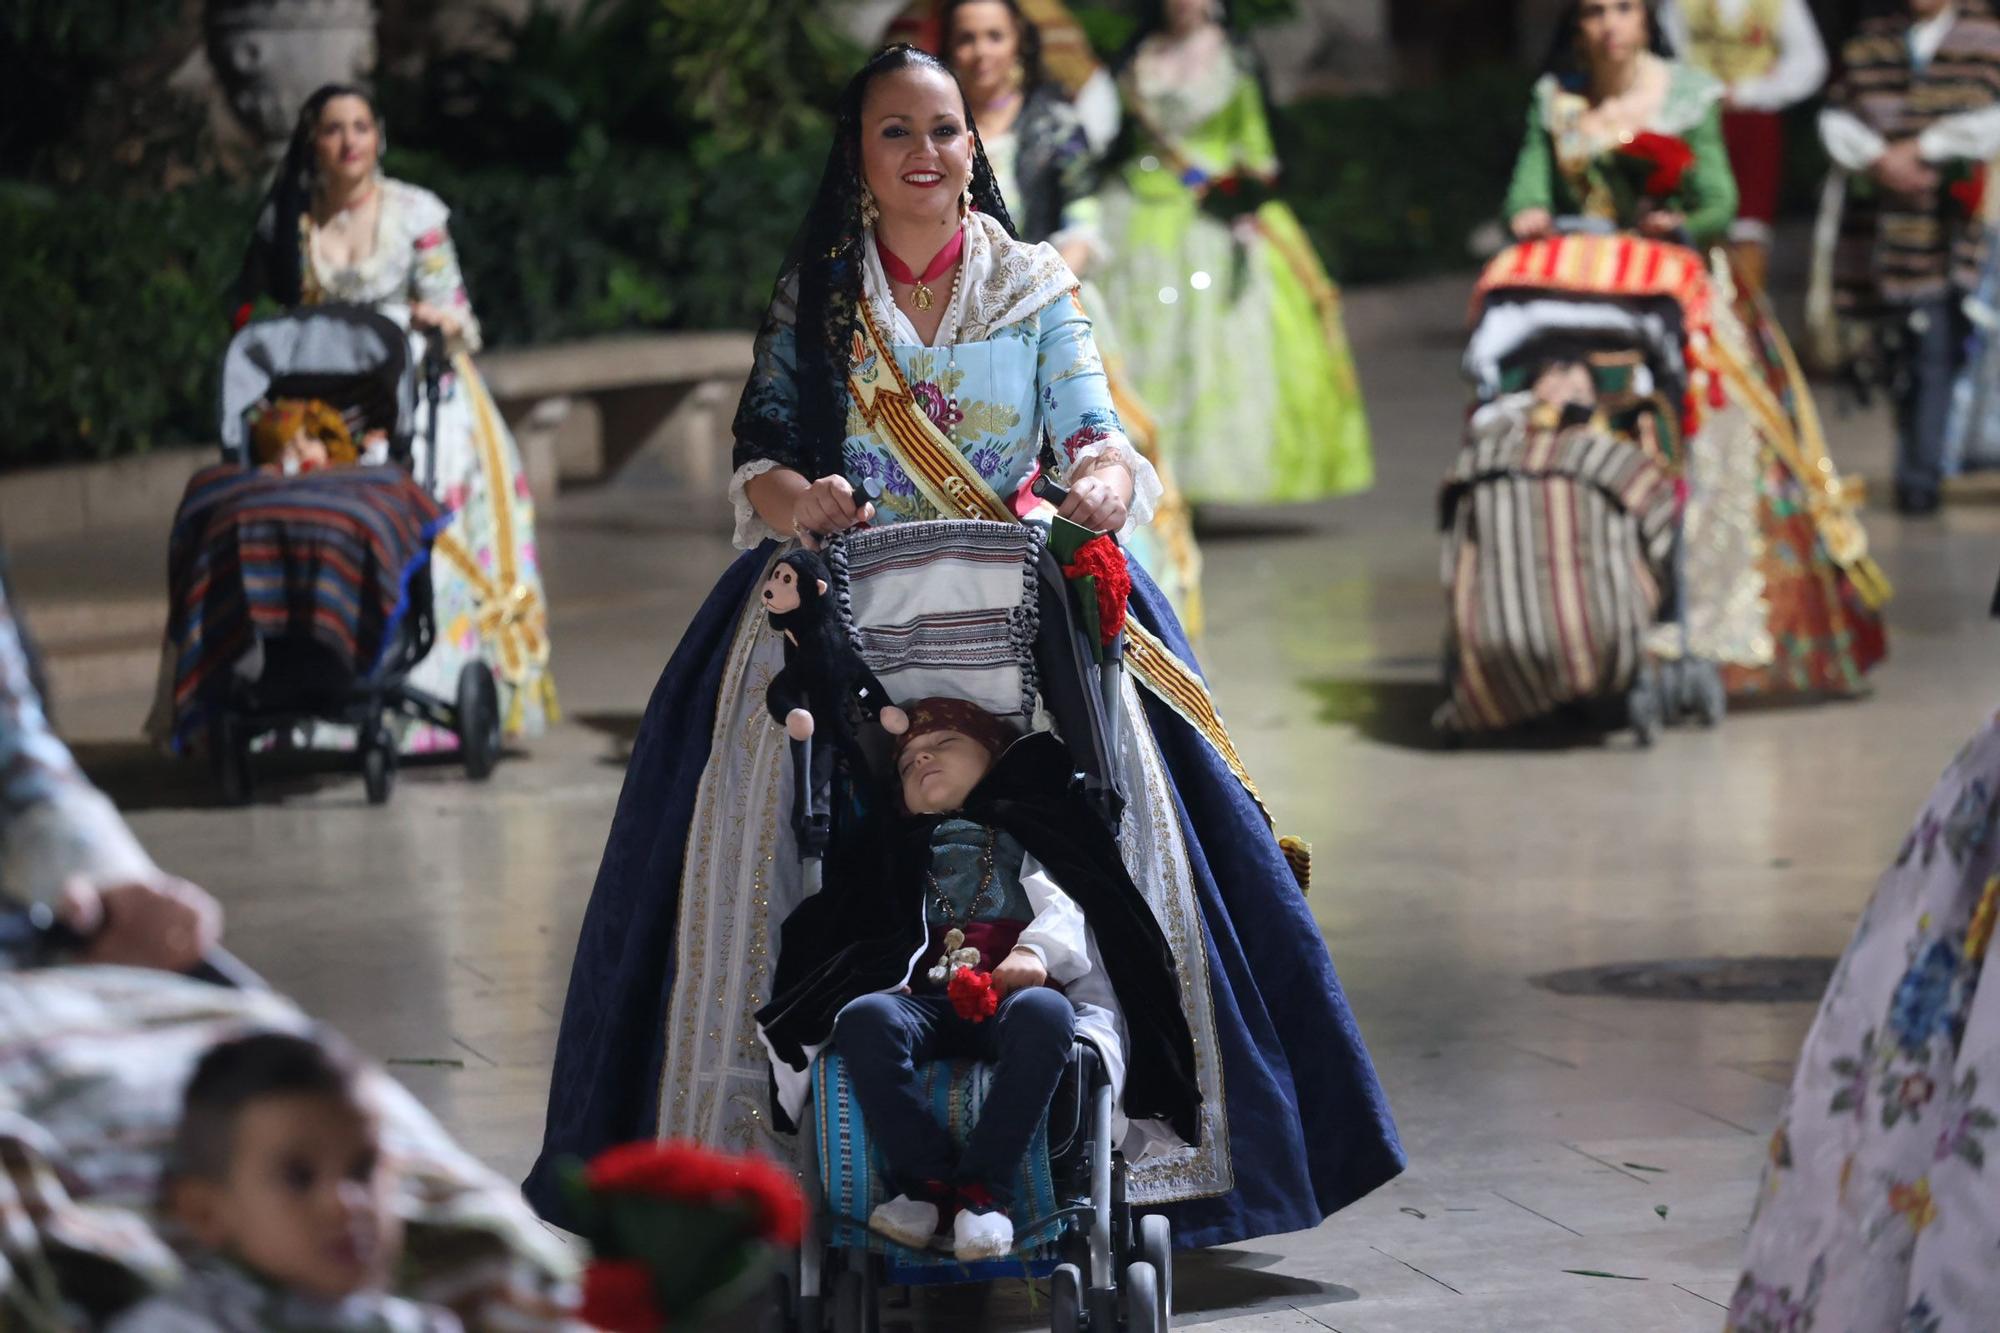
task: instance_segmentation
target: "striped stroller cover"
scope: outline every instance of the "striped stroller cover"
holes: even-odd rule
[[[428,560],[433,539],[450,516],[399,467],[350,467],[289,477],[222,463],[199,471],[187,485],[170,537],[168,638],[173,659],[177,737],[200,718],[200,700],[209,684],[226,673],[258,638],[306,633],[326,645],[355,677],[372,673],[396,638],[407,605],[410,581]]]
[[[949,1254],[914,1251],[870,1233],[866,1223],[874,1208],[889,1197],[883,1183],[884,1161],[876,1150],[838,1053],[829,1048],[815,1062],[812,1093],[816,1154],[832,1226],[827,1240],[835,1246],[865,1248],[888,1256],[902,1266],[962,1270],[961,1276],[1021,1275],[1024,1260],[1033,1261],[1063,1230],[1050,1163],[1046,1112],[1036,1128],[1013,1184],[1017,1222],[1017,1255],[990,1263],[963,1265]],[[962,1148],[981,1111],[991,1077],[991,1067],[967,1060],[935,1061],[919,1068],[919,1082],[939,1121],[947,1127],[956,1146]]]
[[[1624,693],[1642,665],[1644,632],[1656,621],[1668,580],[1678,498],[1674,478],[1644,446],[1591,423],[1561,429],[1531,424],[1524,405],[1505,398],[1482,409],[1440,499],[1445,537],[1442,572],[1451,610],[1446,655],[1450,697],[1433,719],[1438,730],[1460,732],[1500,729],[1551,713],[1564,704]]]

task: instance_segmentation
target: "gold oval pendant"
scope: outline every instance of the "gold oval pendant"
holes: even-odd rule
[[[915,305],[919,311],[928,311],[933,303],[933,296],[931,290],[926,286],[920,283],[915,286],[913,296]]]

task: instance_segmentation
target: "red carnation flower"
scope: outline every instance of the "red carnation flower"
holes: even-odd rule
[[[1098,604],[1101,643],[1108,645],[1123,631],[1132,585],[1125,554],[1106,533],[1092,539],[1078,548],[1073,563],[1063,567],[1064,575],[1072,580],[1093,576]]]
[[[253,313],[253,304],[246,301],[239,305],[233,313],[231,324],[232,333],[239,331],[251,320]]]
[[[803,1230],[804,1203],[796,1179],[772,1162],[760,1156],[718,1153],[691,1143],[642,1141],[608,1149],[590,1163],[585,1176],[590,1189],[606,1193],[635,1194],[699,1204],[737,1205],[755,1218],[757,1231],[764,1240],[781,1245],[797,1245]]]
[[[581,1319],[594,1328],[610,1333],[657,1333],[668,1325],[657,1305],[652,1274],[647,1264],[638,1260],[597,1259],[591,1262],[584,1273]]]
[[[1973,165],[1971,170],[1948,186],[1949,195],[1967,218],[1976,218],[1982,209],[1987,179],[1987,170],[1984,163]]]
[[[1666,199],[1678,192],[1685,176],[1696,160],[1693,151],[1685,141],[1677,137],[1642,131],[1620,147],[1619,152],[1624,156],[1649,165],[1652,169],[1641,188],[1647,198]]]
[[[993,991],[993,979],[990,973],[960,966],[954,973],[948,985],[948,995],[957,1014],[966,1021],[978,1023],[993,1015],[998,1008],[999,996]]]

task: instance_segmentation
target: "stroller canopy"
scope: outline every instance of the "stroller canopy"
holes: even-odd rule
[[[1483,399],[1499,393],[1506,373],[1554,341],[1595,349],[1623,347],[1641,351],[1658,387],[1677,401],[1687,383],[1687,342],[1708,328],[1714,290],[1700,254],[1681,246],[1623,234],[1558,236],[1511,247],[1490,262],[1475,289],[1470,316],[1472,331],[1463,368]]]
[[[221,379],[220,434],[224,458],[237,463],[248,460],[251,413],[261,403],[283,397],[322,399],[343,413],[357,439],[368,429],[387,430],[393,456],[407,459],[419,396],[408,334],[393,318],[363,307],[319,305],[249,324],[236,334],[225,353]]]

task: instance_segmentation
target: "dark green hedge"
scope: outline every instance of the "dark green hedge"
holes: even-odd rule
[[[1497,213],[1524,130],[1530,78],[1518,69],[1499,69],[1460,78],[1441,88],[1364,97],[1313,100],[1290,106],[1275,118],[1274,132],[1284,171],[1282,187],[1336,278],[1351,284],[1395,280],[1468,266],[1467,236]]]
[[[220,295],[239,258],[252,200],[240,189],[203,184],[143,203],[83,194],[58,195],[24,187],[0,188],[0,326],[0,463],[16,464],[103,458],[178,440],[214,439],[216,367],[228,335]]]

